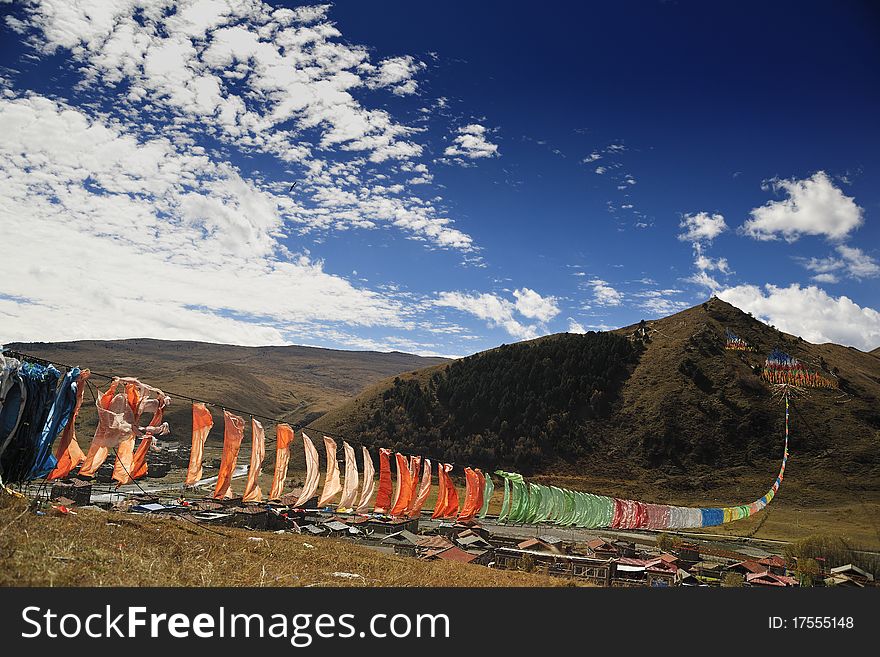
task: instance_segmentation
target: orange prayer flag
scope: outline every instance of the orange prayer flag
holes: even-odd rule
[[[244,502],[262,502],[262,492],[259,485],[258,480],[262,470],[262,464],[265,453],[265,433],[262,424],[252,417],[252,442],[251,457],[249,466],[248,477],[244,494],[242,500]]]
[[[232,498],[231,482],[244,432],[244,422],[243,418],[230,413],[224,409],[224,441],[220,467],[213,497],[217,499]]]
[[[289,461],[289,447],[293,442],[295,435],[293,430],[288,424],[279,424],[276,428],[276,452],[275,467],[272,486],[269,496],[269,500],[277,500],[282,497],[284,484],[286,479]]]
[[[76,395],[74,408],[67,424],[61,436],[56,453],[57,465],[48,476],[49,480],[61,479],[67,477],[70,472],[86,458],[78,444],[75,433],[75,422],[82,404],[84,392],[88,381],[91,375],[90,370],[86,369],[80,372],[76,382]]]
[[[202,464],[204,444],[213,425],[213,419],[205,404],[195,401],[192,405],[192,439],[190,456],[185,483],[186,486],[192,486],[202,479]]]
[[[383,514],[386,513],[391,505],[392,484],[391,480],[390,457],[391,451],[385,448],[380,448],[380,476],[377,496],[374,509],[375,513]]]
[[[410,504],[412,489],[412,477],[408,466],[407,459],[403,454],[396,453],[396,464],[398,487],[398,495],[395,503],[388,515],[397,516],[403,515]]]

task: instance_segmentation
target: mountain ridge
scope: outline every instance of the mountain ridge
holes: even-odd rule
[[[169,341],[149,338],[104,341],[88,340],[51,343],[39,342],[6,344],[7,348],[51,361],[93,369],[93,386],[106,390],[107,380],[97,374],[136,377],[171,394],[172,404],[166,415],[177,437],[186,439],[190,424],[189,406],[184,403],[187,395],[226,406],[293,423],[306,423],[353,397],[365,387],[384,377],[448,361],[442,358],[416,356],[399,352],[348,351],[296,345],[251,347],[195,341]],[[91,421],[94,410],[91,404],[84,404],[81,413],[86,424]]]
[[[610,482],[629,481],[651,491],[654,480],[672,495],[713,487],[722,471],[754,472],[756,485],[771,472],[781,456],[784,422],[783,403],[757,375],[767,354],[777,347],[839,382],[838,390],[808,389],[792,399],[792,450],[816,497],[829,497],[836,486],[831,473],[879,497],[880,463],[876,442],[880,436],[880,361],[870,354],[831,343],[815,345],[763,323],[718,298],[664,318],[624,327],[608,332],[642,342],[644,348],[607,414],[586,424],[589,450],[576,459],[549,452],[543,463],[531,470],[534,476],[557,480],[583,477]],[[321,429],[347,435],[362,435],[387,420],[380,400],[394,384],[393,377],[372,386],[347,403],[330,411],[314,423]],[[441,365],[397,377],[421,386],[450,365]],[[729,329],[756,349],[745,352],[725,350],[725,333]],[[541,346],[565,333],[520,343]],[[507,344],[489,351],[511,349]]]

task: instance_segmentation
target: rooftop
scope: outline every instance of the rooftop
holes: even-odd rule
[[[439,559],[453,561],[463,563],[470,563],[479,555],[466,552],[457,547],[453,546],[440,550],[432,550],[426,553],[423,558],[428,559]]]

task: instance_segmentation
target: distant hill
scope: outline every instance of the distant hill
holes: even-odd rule
[[[453,461],[490,467],[497,464],[531,470],[556,456],[572,459],[588,454],[593,447],[588,437],[594,424],[610,413],[621,384],[629,375],[643,346],[617,334],[559,334],[538,340],[504,346],[407,376],[395,377],[389,385],[368,391],[356,401],[329,415],[320,426],[330,425],[343,434],[355,435],[369,444],[388,445],[406,452],[425,453]]]
[[[776,330],[721,300],[714,299],[666,318],[605,333],[581,335],[562,334],[502,347],[458,361],[386,380],[321,418],[316,424],[326,430],[443,456],[453,461],[513,467],[545,475],[601,477],[619,481],[663,482],[667,486],[692,489],[724,479],[718,472],[734,468],[770,474],[782,453],[783,405],[757,373],[771,349],[780,348],[830,377],[838,375],[840,390],[809,390],[792,402],[792,449],[800,468],[815,469],[819,481],[833,490],[836,475],[858,483],[864,490],[880,491],[880,361],[867,353],[833,344],[815,345]],[[756,349],[752,352],[725,350],[725,329],[730,329]]]
[[[94,372],[113,375],[132,376],[169,392],[188,395],[290,422],[308,422],[352,398],[366,387],[386,377],[446,362],[443,358],[428,358],[397,352],[346,351],[299,346],[246,347],[194,342],[147,339],[129,339],[112,341],[80,341],[56,343],[13,343],[6,347],[53,361],[90,368]],[[172,404],[166,416],[173,428],[183,428],[184,435],[175,436],[187,440],[191,421],[189,401],[172,396]],[[83,404],[83,421],[89,422],[94,413],[93,404]],[[91,381],[102,390],[106,390],[107,380],[96,376]],[[223,432],[214,431],[211,437],[220,440]]]

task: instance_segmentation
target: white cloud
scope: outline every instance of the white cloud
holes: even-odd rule
[[[762,289],[754,285],[742,285],[719,291],[717,296],[739,308],[746,311],[786,332],[799,336],[813,343],[833,342],[869,351],[880,345],[880,312],[866,306],[862,308],[846,296],[832,297],[820,288],[813,286],[802,287],[797,283],[784,288],[768,284]]]
[[[326,19],[326,8],[275,11],[265,3],[182,0],[164,6],[128,0],[114,3],[85,0],[44,0],[28,4],[30,24],[41,33],[45,52],[67,49],[82,66],[88,79],[116,83],[127,80],[133,87],[144,90],[150,102],[164,106],[186,121],[194,121],[217,130],[220,137],[266,147],[271,146],[264,134],[291,120],[301,128],[321,131],[320,147],[370,151],[371,160],[419,155],[421,146],[403,141],[413,131],[392,121],[387,111],[364,108],[350,92],[360,85],[402,82],[419,68],[419,63],[405,57],[386,60],[377,67],[370,65],[366,48],[341,42],[341,33]],[[361,66],[376,70],[375,75],[358,73]]]
[[[514,301],[489,293],[441,292],[433,303],[436,306],[450,307],[470,314],[486,322],[493,327],[501,327],[512,336],[521,339],[530,339],[546,332],[545,324],[560,313],[556,297],[550,296],[545,297],[528,288],[513,290]],[[537,324],[526,324],[515,318],[517,313],[523,317],[537,321]]]
[[[202,155],[180,153],[167,138],[139,141],[116,125],[94,121],[76,109],[39,96],[0,100],[0,122],[5,128],[0,144],[0,221],[4,228],[4,255],[0,262],[4,291],[22,299],[11,307],[8,299],[0,316],[1,340],[106,339],[128,337],[186,338],[247,344],[285,343],[298,338],[309,326],[338,324],[365,327],[407,327],[410,311],[396,298],[355,286],[343,278],[324,272],[323,262],[288,251],[277,240],[284,227],[285,201],[259,188],[231,166]]]
[[[607,171],[607,167],[601,166],[597,166],[594,171],[597,175],[602,175]]]
[[[66,50],[92,96],[107,100],[114,116],[136,136],[155,130],[158,124],[169,141],[192,152],[201,145],[231,144],[245,154],[254,151],[270,154],[292,169],[299,183],[295,201],[286,201],[286,218],[298,224],[299,232],[392,226],[432,247],[475,251],[471,237],[462,231],[433,204],[411,193],[389,193],[390,187],[362,185],[376,173],[373,167],[384,162],[408,163],[422,154],[423,146],[412,139],[420,129],[398,123],[388,111],[364,105],[375,95],[359,93],[362,88],[388,89],[398,94],[415,92],[413,76],[426,66],[408,55],[371,63],[368,48],[347,42],[327,16],[329,5],[276,9],[264,3],[217,0],[183,0],[153,4],[132,0],[98,2],[94,0],[33,0],[24,4],[29,41],[46,53]],[[423,185],[433,180],[426,169],[407,181],[407,185]]]
[[[713,259],[701,254],[696,256],[695,261],[695,265],[700,271],[711,270],[716,270],[725,274],[730,274],[729,264],[726,258]]]
[[[398,95],[408,95],[417,92],[417,83],[413,78],[417,73],[426,68],[425,64],[408,55],[404,56],[394,57],[383,60],[377,67],[369,66],[368,69],[371,74],[367,81],[367,86],[374,88],[392,87],[394,93]]]
[[[582,163],[589,164],[598,160],[603,156],[597,152],[593,152],[588,156],[582,159]]]
[[[841,240],[863,223],[863,209],[836,187],[824,171],[818,171],[811,177],[803,180],[791,179],[774,179],[769,186],[776,192],[784,192],[789,198],[770,202],[751,211],[751,218],[744,223],[741,229],[744,234],[760,240],[772,240],[780,236],[791,243],[803,235],[823,235],[832,240]]]
[[[525,325],[516,320],[514,316],[516,305],[510,301],[489,293],[475,294],[467,294],[459,292],[441,292],[436,300],[435,305],[455,308],[488,322],[490,326],[502,328],[512,336],[519,339],[531,339],[539,336],[536,326]]]
[[[683,292],[679,289],[652,289],[634,293],[631,295],[639,300],[638,307],[648,311],[654,315],[664,316],[675,313],[688,307],[687,302],[670,298]]]
[[[647,299],[644,303],[640,304],[640,307],[657,316],[665,316],[670,315],[685,309],[690,306],[687,302],[662,298]]]
[[[685,230],[678,235],[678,239],[682,241],[700,242],[704,240],[710,241],[727,229],[727,225],[722,214],[710,214],[706,212],[699,212],[694,214],[683,214],[679,227]]]
[[[523,289],[514,290],[513,294],[516,300],[515,304],[518,312],[528,318],[537,320],[545,324],[559,314],[560,310],[558,306],[556,297],[551,296],[543,297],[535,291],[528,288],[521,288]]]
[[[593,301],[598,304],[604,306],[617,306],[621,305],[623,299],[623,295],[603,280],[596,278],[588,281],[593,290]]]
[[[588,331],[583,325],[572,318],[569,318],[568,333],[584,334]]]
[[[706,273],[706,272],[702,270],[683,280],[707,288],[714,292],[722,287],[718,281]]]
[[[843,265],[842,260],[832,257],[823,258],[821,259],[813,257],[808,260],[803,262],[803,266],[808,270],[819,273],[825,273],[840,269]]]
[[[471,159],[494,157],[498,154],[498,146],[489,142],[486,138],[487,129],[483,126],[478,124],[470,124],[458,129],[458,135],[453,139],[453,143],[445,149],[444,155],[454,157],[465,157]]]
[[[839,244],[836,248],[837,252],[842,256],[845,268],[850,276],[857,279],[868,278],[872,278],[880,276],[880,265],[872,258],[857,248]]]
[[[845,273],[848,277],[859,280],[867,278],[874,278],[880,276],[880,264],[874,259],[860,249],[841,244],[837,246],[835,250],[840,257],[812,258],[808,260],[801,260],[803,267],[817,274],[811,278],[818,282],[837,283],[840,277],[833,272]]]
[[[694,254],[694,264],[697,270],[694,274],[683,280],[714,291],[721,287],[720,283],[706,272],[715,271],[728,276],[731,272],[728,261],[724,257],[713,259],[705,254],[704,242],[710,242],[728,228],[722,214],[710,214],[706,212],[699,212],[694,214],[683,214],[679,227],[685,231],[678,235],[678,239],[682,241],[691,241]]]
[[[835,274],[831,273],[823,273],[812,276],[811,279],[816,282],[822,283],[835,284],[839,282],[839,278]]]

